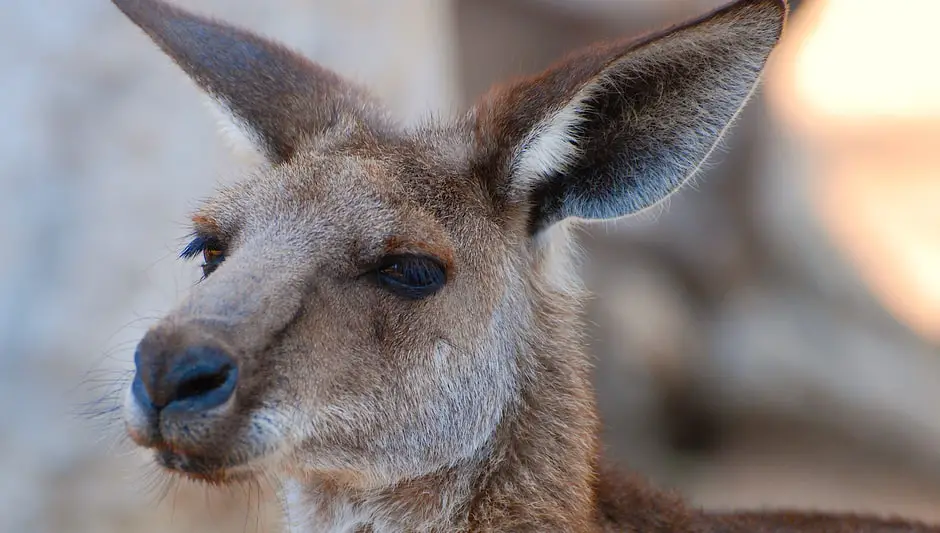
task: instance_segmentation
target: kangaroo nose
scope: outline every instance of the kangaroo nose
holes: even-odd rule
[[[207,410],[225,403],[233,395],[238,377],[238,369],[235,360],[219,348],[212,346],[187,346],[175,353],[149,353],[143,341],[135,354],[136,375],[131,388],[136,400],[146,407],[157,411],[166,410],[198,412]]]

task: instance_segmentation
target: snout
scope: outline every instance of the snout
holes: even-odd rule
[[[238,362],[224,343],[204,329],[196,326],[172,326],[164,325],[148,332],[140,342],[135,353],[136,373],[126,396],[125,417],[128,433],[137,444],[145,447],[199,453],[210,447],[233,416],[233,406],[240,375]]]
[[[258,381],[250,385],[250,362],[245,362],[244,351],[235,353],[230,329],[212,324],[206,325],[192,321],[180,322],[170,319],[150,330],[139,343],[135,355],[136,375],[125,393],[124,416],[128,436],[138,445],[152,450],[155,462],[173,472],[211,483],[225,483],[251,476],[258,463],[277,453],[283,442],[284,423],[276,410],[258,406]]]

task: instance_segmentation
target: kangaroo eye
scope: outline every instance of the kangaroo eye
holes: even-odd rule
[[[380,285],[390,291],[405,298],[417,300],[425,298],[437,292],[446,283],[446,272],[440,261],[430,257],[410,255],[400,255],[387,257],[378,270],[378,280]]]
[[[188,244],[180,254],[181,258],[188,259],[196,257],[200,252],[203,256],[204,262],[202,266],[203,276],[205,277],[212,273],[225,259],[225,248],[219,240],[209,237],[197,236],[193,241]]]
[[[215,243],[207,243],[207,244],[203,251],[204,264],[202,266],[204,276],[207,276],[217,269],[225,259],[225,252]]]

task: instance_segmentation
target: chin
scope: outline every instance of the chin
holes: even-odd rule
[[[168,449],[154,449],[153,454],[153,460],[165,472],[190,480],[218,486],[251,480],[257,477],[260,472],[259,468],[247,465],[229,464],[219,460]]]

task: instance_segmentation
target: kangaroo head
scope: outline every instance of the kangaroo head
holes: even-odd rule
[[[586,362],[576,343],[577,287],[567,262],[566,220],[624,217],[658,203],[691,177],[750,95],[779,36],[786,8],[781,0],[742,0],[696,21],[642,39],[605,44],[577,52],[539,75],[495,87],[460,119],[408,129],[397,126],[367,92],[271,40],[154,0],[114,0],[216,103],[267,161],[236,185],[221,191],[193,216],[194,239],[182,255],[204,258],[205,279],[142,339],[135,354],[136,375],[125,397],[125,422],[134,442],[154,450],[157,463],[175,472],[218,483],[272,468],[289,476],[331,475],[361,486],[383,486],[429,474],[489,454],[502,424],[536,405],[553,405],[542,424],[582,433],[594,432]],[[562,416],[571,404],[583,406],[583,419]],[[585,455],[593,453],[593,436],[580,435]]]

